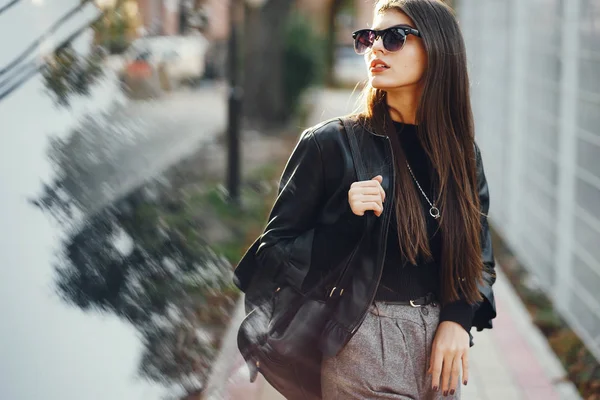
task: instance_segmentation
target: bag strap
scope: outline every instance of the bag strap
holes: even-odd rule
[[[354,127],[358,124],[350,117],[342,117],[340,119],[344,126],[349,141],[354,165],[358,181],[365,181],[373,178],[368,173],[360,149]],[[368,230],[375,220],[375,213],[371,210],[367,210],[364,215],[366,219],[366,230]]]
[[[349,117],[339,118],[343,125],[350,144],[353,161],[358,180],[363,181],[371,178],[367,175],[366,169],[359,147],[354,128],[355,122]],[[368,211],[364,214],[365,222],[364,230],[360,239],[354,250],[347,258],[343,269],[338,277],[334,282],[333,288],[327,295],[326,300],[335,294],[336,289],[340,289],[337,293],[338,297],[341,296],[341,285],[348,273],[350,264],[353,257],[370,230],[371,225],[375,220],[375,215],[372,211]],[[318,285],[305,293],[305,296],[311,296],[322,290],[322,285]],[[339,272],[336,270],[330,272],[324,282],[329,282]]]
[[[343,125],[348,138],[358,181],[363,181],[371,179],[367,174],[366,169],[359,146],[355,130],[354,131],[355,121],[350,117],[339,118]],[[359,242],[350,256],[343,270],[334,285],[329,295],[331,298],[335,293],[336,289],[340,289],[340,286],[344,279],[347,275],[351,261],[354,255],[370,229],[375,217],[374,213],[368,211],[362,216],[366,219],[363,233]],[[338,293],[338,296],[341,296],[341,289]]]
[[[348,137],[355,168],[356,170],[358,181],[363,181],[371,178],[367,176],[366,169],[359,148],[358,141],[354,129],[354,121],[349,117],[340,118],[344,126],[347,137]]]

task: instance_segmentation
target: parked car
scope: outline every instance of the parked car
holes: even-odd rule
[[[200,79],[203,76],[205,68],[205,57],[208,47],[208,41],[203,35],[191,35],[189,36],[159,36],[143,37],[134,41],[126,53],[126,63],[132,63],[138,60],[142,59],[149,63],[154,69],[163,68],[170,81],[178,84],[187,81],[192,81]]]

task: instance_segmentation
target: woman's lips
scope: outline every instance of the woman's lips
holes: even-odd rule
[[[389,68],[388,64],[383,61],[383,60],[376,58],[372,60],[371,61],[369,65],[369,69],[371,73],[379,73],[383,72]]]
[[[386,66],[378,65],[380,66],[371,67],[370,70],[371,73],[380,73],[385,71],[389,69],[389,67],[384,67]]]

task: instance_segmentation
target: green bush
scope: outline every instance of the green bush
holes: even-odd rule
[[[93,28],[95,32],[95,43],[103,47],[111,54],[121,54],[125,52],[131,43],[132,39],[132,35],[135,30],[135,22],[126,13],[124,9],[124,5],[120,4],[116,8],[104,12],[103,18],[94,23]]]
[[[304,91],[311,86],[322,82],[325,64],[324,55],[325,43],[324,38],[320,36],[315,32],[315,28],[307,18],[293,11],[288,19],[285,35],[284,68],[284,83],[286,104],[290,105],[295,112],[298,107],[300,99]]]

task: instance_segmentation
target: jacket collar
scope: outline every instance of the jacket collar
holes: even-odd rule
[[[379,134],[373,131],[368,128],[363,124],[361,124],[359,118],[358,120],[357,115],[353,116],[353,117],[358,125],[365,131],[371,134],[372,135],[379,137],[386,138],[387,136]]]

